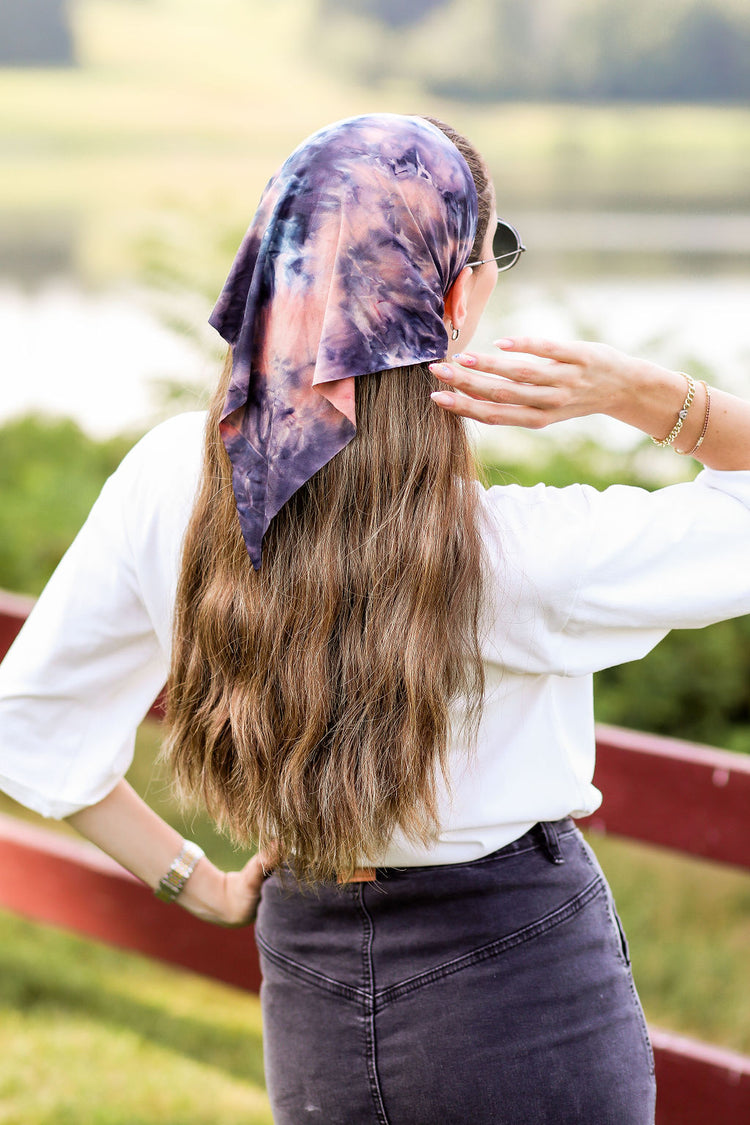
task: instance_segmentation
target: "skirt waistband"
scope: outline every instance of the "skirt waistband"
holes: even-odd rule
[[[575,825],[571,817],[566,817],[556,821],[539,822],[521,836],[491,853],[463,863],[426,865],[399,867],[379,867],[365,866],[357,868],[349,877],[339,876],[337,880],[339,884],[377,881],[379,876],[387,877],[396,873],[410,874],[425,871],[434,872],[442,868],[449,869],[461,868],[498,859],[504,856],[536,848],[542,849],[552,863],[560,864],[564,862],[559,842],[561,836],[575,830]]]

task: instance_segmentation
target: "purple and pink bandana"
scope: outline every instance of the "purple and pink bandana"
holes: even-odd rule
[[[234,489],[241,528],[254,568],[260,567],[262,539],[273,517],[293,494],[352,439],[356,431],[353,376],[444,358],[447,348],[443,298],[468,259],[476,231],[478,198],[470,170],[456,147],[437,127],[418,117],[378,114],[347,119],[319,130],[294,151],[267,186],[209,322],[233,348],[233,371],[221,422],[221,435],[232,464]]]

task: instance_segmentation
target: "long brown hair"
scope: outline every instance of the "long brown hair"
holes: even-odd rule
[[[424,364],[375,373],[355,379],[356,437],[283,506],[265,536],[262,568],[254,572],[240,532],[231,484],[231,468],[218,429],[232,366],[229,356],[207,419],[202,482],[187,532],[177,595],[165,749],[183,795],[203,798],[211,815],[240,842],[275,843],[280,862],[289,861],[300,881],[313,882],[348,874],[360,863],[381,853],[398,827],[412,841],[428,844],[437,831],[437,775],[446,771],[452,703],[462,696],[469,730],[476,724],[484,683],[478,640],[482,566],[473,457],[461,420],[433,406],[428,394],[437,385]],[[481,212],[474,253],[483,245],[491,205],[491,189],[483,162],[464,138],[435,121],[462,151],[476,180]]]

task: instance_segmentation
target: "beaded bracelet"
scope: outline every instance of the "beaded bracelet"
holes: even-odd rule
[[[690,450],[686,451],[675,450],[682,455],[689,456],[694,455],[698,450],[702,444],[706,436],[709,422],[711,403],[711,389],[705,381],[700,381],[705,389],[706,397],[706,404],[702,430],[700,435],[695,445]]]
[[[666,438],[660,440],[652,436],[651,440],[658,446],[662,448],[671,446],[683,427],[685,419],[694,399],[696,387],[695,381],[690,376],[683,372],[683,376],[687,380],[688,388],[687,394],[674,426]]]

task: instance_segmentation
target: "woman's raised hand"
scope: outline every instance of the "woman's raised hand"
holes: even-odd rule
[[[685,392],[692,383],[684,373],[667,369],[646,360],[635,358],[605,344],[581,342],[564,343],[526,337],[496,341],[497,352],[491,354],[459,353],[446,362],[431,364],[430,369],[446,388],[431,394],[437,405],[450,412],[488,424],[540,429],[558,421],[602,412],[662,441],[671,433],[679,416],[686,412],[673,448],[680,452],[689,453],[709,467],[725,470],[750,470],[750,401],[713,388],[709,397],[705,384],[697,381],[690,400]]]
[[[679,373],[671,372],[602,344],[578,342],[564,343],[531,338],[497,340],[494,354],[462,353],[452,356],[449,362],[430,365],[430,370],[447,388],[432,395],[438,405],[462,416],[493,425],[510,425],[539,430],[554,422],[599,413],[630,420],[622,415],[631,413],[628,407],[645,385],[659,382],[675,388],[669,399],[668,412],[684,386],[684,380]]]

